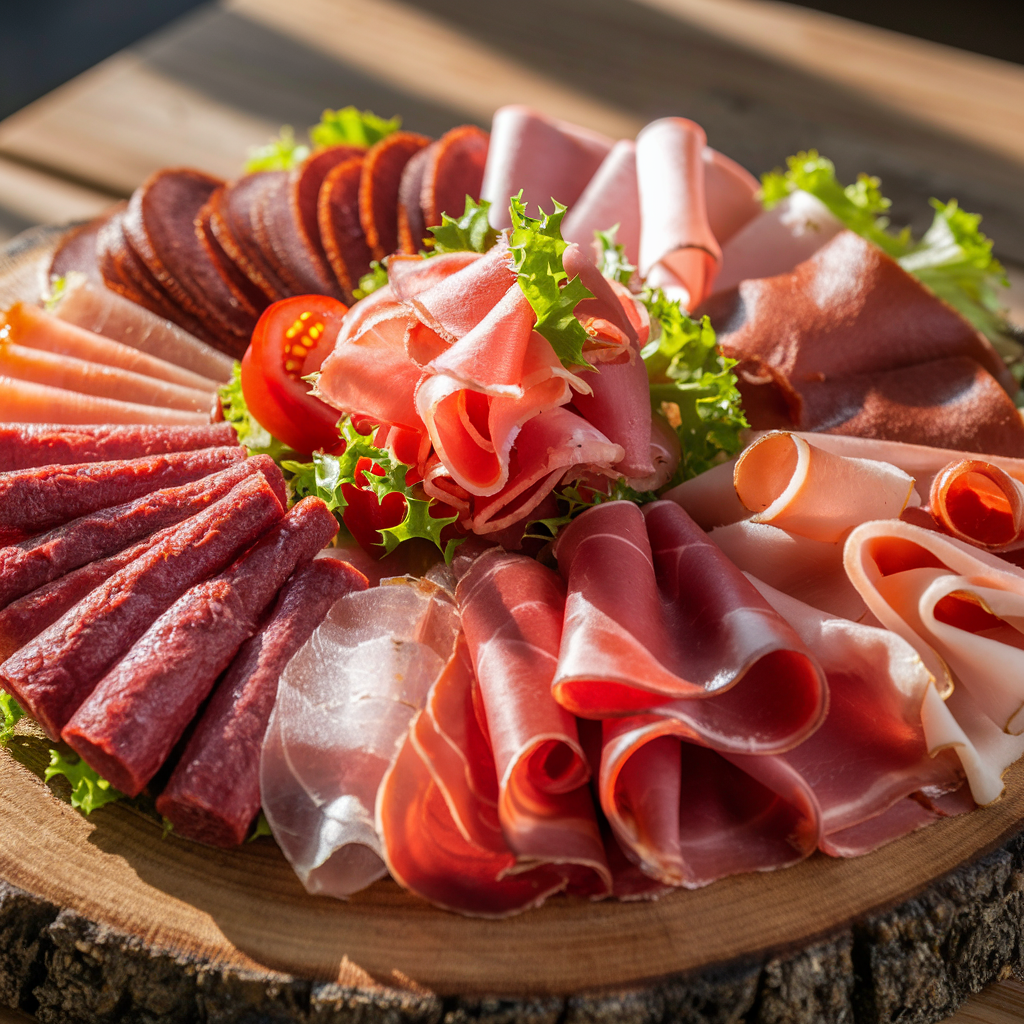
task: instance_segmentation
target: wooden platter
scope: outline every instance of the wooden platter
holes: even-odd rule
[[[40,1021],[324,1021],[453,1024],[472,1019],[504,1024],[691,1021],[805,1022],[933,1021],[949,1015],[965,997],[1024,962],[1024,763],[1010,769],[1004,800],[972,814],[939,822],[865,857],[844,861],[818,855],[789,870],[729,878],[702,890],[674,892],[655,902],[590,902],[562,897],[507,922],[467,919],[439,911],[384,880],[345,903],[306,894],[274,843],[265,839],[228,853],[163,835],[159,822],[139,809],[114,803],[84,818],[41,781],[46,745],[19,734],[0,760],[0,1003],[32,1012]],[[34,285],[38,263],[56,237],[50,232],[22,240],[0,263],[0,299]]]

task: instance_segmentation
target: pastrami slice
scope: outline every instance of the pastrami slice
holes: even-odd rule
[[[420,204],[426,227],[441,225],[443,213],[457,218],[464,212],[466,197],[479,202],[488,151],[489,134],[475,125],[462,125],[448,131],[431,147],[421,187]]]
[[[371,253],[359,217],[359,191],[364,157],[352,157],[335,166],[326,176],[319,192],[317,212],[320,235],[330,265],[346,297],[350,297],[359,282],[360,277],[370,270]]]
[[[368,150],[363,164],[359,190],[359,217],[372,257],[379,260],[395,251],[398,246],[398,197],[403,170],[410,159],[432,141],[427,137],[413,133],[400,131],[387,136]]]
[[[411,255],[417,253],[423,244],[426,233],[426,225],[420,200],[424,180],[429,162],[440,142],[434,142],[415,154],[404,167],[398,191],[398,251]]]

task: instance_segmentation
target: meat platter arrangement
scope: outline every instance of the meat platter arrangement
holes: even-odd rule
[[[66,775],[81,810],[146,795],[177,836],[226,849],[269,831],[309,893],[346,899],[387,875],[437,908],[494,919],[535,908],[554,895],[639,901],[817,857],[856,858],[933,823],[1001,800],[1006,770],[1024,754],[1024,428],[1018,407],[1023,345],[998,306],[1003,274],[974,215],[936,200],[934,224],[921,239],[890,227],[877,179],[842,186],[825,157],[803,152],[759,183],[684,118],[664,118],[617,142],[520,106],[497,111],[490,132],[460,125],[435,141],[354,109],[326,113],[307,148],[279,140],[231,183],[185,168],[157,171],[120,207],[65,234],[35,289],[4,311],[0,339],[0,680],[5,739],[28,726],[52,742],[50,775]]]

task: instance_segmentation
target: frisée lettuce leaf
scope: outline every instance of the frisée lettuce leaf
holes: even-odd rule
[[[370,147],[401,128],[401,118],[397,115],[389,119],[382,118],[369,111],[362,111],[352,105],[336,110],[324,109],[320,122],[309,130],[310,139],[317,148],[339,145]]]
[[[280,130],[279,135],[264,145],[250,148],[248,158],[244,168],[246,173],[261,171],[289,170],[301,163],[310,153],[310,147],[297,141],[291,126],[285,125]]]
[[[221,387],[218,392],[224,419],[234,427],[240,443],[246,447],[249,455],[260,454],[268,454],[277,461],[296,454],[286,445],[272,436],[252,415],[247,406],[242,390],[240,364],[236,362],[233,368],[231,381]]]
[[[45,769],[44,778],[46,782],[59,775],[65,777],[71,785],[71,805],[85,814],[90,814],[99,807],[123,798],[124,794],[115,788],[82,760],[69,761],[57,750],[51,748],[49,766]]]
[[[476,202],[467,194],[463,214],[458,218],[452,218],[446,213],[442,213],[442,225],[427,228],[434,237],[432,252],[436,254],[459,251],[486,252],[495,244],[499,232],[490,225],[488,218],[491,202],[484,200]]]
[[[595,237],[601,249],[601,256],[599,268],[604,276],[621,284],[628,286],[637,269],[627,258],[624,245],[615,243],[615,237],[620,225],[616,224],[607,231],[594,231]]]
[[[6,692],[0,692],[0,747],[6,748],[14,734],[14,730],[17,724],[25,714],[24,710],[13,696]]]

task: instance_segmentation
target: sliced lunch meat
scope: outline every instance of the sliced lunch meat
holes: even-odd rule
[[[348,593],[366,589],[367,579],[350,565],[335,558],[322,557],[296,570],[284,587],[271,614],[254,636],[244,643],[215,692],[157,804],[159,812],[173,824],[176,834],[214,846],[233,847],[243,842],[260,808],[259,766],[262,743],[277,694],[279,677],[294,654],[302,647],[336,601]]]
[[[199,426],[114,425],[0,424],[0,472],[46,466],[131,459],[164,453],[238,445],[237,436],[233,427],[226,422]]]
[[[97,285],[103,287],[103,277],[99,267],[97,249],[97,239],[100,231],[106,221],[123,211],[125,203],[121,202],[90,221],[68,231],[61,239],[53,253],[46,277],[47,281],[62,278],[69,274],[77,274]]]
[[[367,151],[362,167],[359,189],[359,217],[367,243],[373,258],[379,260],[392,253],[398,248],[398,196],[403,171],[410,158],[432,142],[428,137],[414,133],[399,131],[385,137]]]
[[[8,328],[7,340],[17,345],[100,364],[163,381],[176,386],[210,393],[216,391],[219,382],[199,375],[169,362],[79,327],[37,307],[17,303],[2,314]]]
[[[427,236],[426,224],[421,204],[422,189],[429,162],[441,143],[435,141],[415,154],[406,164],[403,170],[398,193],[398,251],[405,254],[417,254],[424,246],[424,241]]]
[[[317,219],[320,236],[326,256],[347,300],[351,302],[353,290],[358,286],[360,278],[369,271],[372,255],[359,220],[359,192],[363,163],[363,156],[355,156],[343,161],[331,169],[325,177],[319,193],[317,209]]]
[[[27,348],[13,343],[2,343],[0,347],[0,374],[12,379],[54,387],[96,397],[181,411],[211,415],[215,398],[213,392],[184,387],[151,377],[103,364],[35,348]]]
[[[221,471],[183,485],[158,490],[129,502],[96,511],[18,544],[0,548],[0,607],[88,562],[108,556],[159,530],[180,522],[204,509],[227,493],[242,480],[261,471],[275,489],[283,504],[286,499],[284,480],[280,471],[268,456],[238,462]]]
[[[257,318],[268,304],[267,296],[249,278],[227,253],[214,232],[213,219],[225,187],[220,185],[212,193],[197,215],[195,222],[195,228],[199,241],[229,290],[240,310],[246,315]]]
[[[123,792],[136,796],[156,773],[244,642],[255,633],[260,619],[295,568],[307,562],[337,533],[338,523],[321,498],[307,497],[299,502],[228,569],[213,578],[192,586],[146,630],[130,650],[100,681],[64,727],[61,736],[103,777]]]
[[[326,275],[332,273],[321,236],[318,220],[318,206],[321,189],[327,174],[337,165],[347,160],[361,157],[366,150],[356,146],[339,145],[326,147],[313,153],[291,172],[289,179],[289,204],[303,243]]]
[[[931,515],[951,535],[978,546],[997,551],[1016,544],[1024,534],[1024,484],[993,464],[978,459],[964,459],[952,462],[937,475],[931,485],[928,506]]]
[[[488,152],[489,134],[475,125],[462,125],[447,131],[432,147],[425,164],[419,200],[425,228],[440,225],[444,213],[456,219],[464,212],[467,198],[479,202]]]
[[[703,742],[721,751],[766,754],[788,748],[815,730],[827,710],[827,691],[822,670],[797,634],[767,603],[707,535],[675,503],[660,500],[641,509],[625,501],[601,504],[583,513],[560,534],[554,550],[569,588],[559,662],[553,685],[555,698],[572,713],[593,719],[650,711],[678,720]]]
[[[204,511],[188,519],[101,584],[64,615],[0,666],[0,680],[54,740],[103,676],[128,651],[158,617],[196,583],[217,572],[258,539],[283,516],[282,504],[262,474],[253,474]]]
[[[61,319],[91,332],[105,336],[153,357],[171,363],[196,376],[219,384],[230,378],[233,363],[231,359],[174,324],[103,286],[76,275],[70,275],[52,307],[53,313]]]
[[[719,244],[724,247],[745,225],[761,214],[762,206],[759,197],[761,185],[757,178],[735,161],[710,147],[706,147],[703,152],[705,194],[709,224]]]
[[[174,452],[135,459],[41,467],[0,474],[0,530],[41,531],[84,515],[128,501],[161,489],[187,483],[223,469],[245,458],[245,448],[236,445],[189,452]]]
[[[81,424],[109,423],[114,424],[141,424],[190,425],[197,426],[210,423],[210,414],[142,404],[101,397],[0,375],[0,422],[50,424],[54,423]]]

